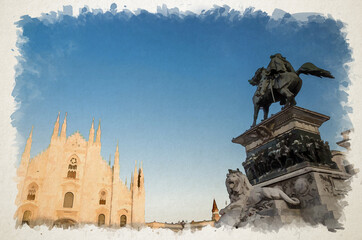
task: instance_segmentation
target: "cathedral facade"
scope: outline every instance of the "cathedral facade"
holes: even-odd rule
[[[81,224],[93,224],[110,227],[122,227],[127,226],[138,227],[145,225],[145,195],[143,169],[136,166],[132,175],[130,186],[121,180],[119,175],[120,169],[118,145],[115,151],[114,164],[108,163],[101,157],[101,129],[99,124],[95,135],[94,120],[90,129],[88,142],[78,131],[67,138],[66,133],[67,124],[66,115],[59,134],[59,114],[47,149],[30,160],[33,128],[28,139],[17,170],[18,184],[18,194],[16,199],[17,209],[15,216],[18,225],[25,224],[32,226],[44,224],[51,226],[71,226]]]

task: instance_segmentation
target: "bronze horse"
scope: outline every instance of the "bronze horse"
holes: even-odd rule
[[[298,76],[302,73],[305,74],[309,74],[314,76],[321,77],[334,78],[329,71],[324,70],[317,67],[313,64],[308,62],[304,64],[295,72],[285,72],[279,73],[276,79],[263,67],[258,69],[255,73],[254,77],[249,81],[250,84],[258,87],[253,97],[254,111],[254,117],[253,126],[255,126],[260,108],[263,108],[264,114],[264,120],[267,119],[270,105],[275,102],[280,102],[280,105],[285,105],[285,107],[296,105],[295,97],[301,89],[302,85],[302,79]],[[265,94],[260,94],[261,81],[266,79],[270,80],[270,84]]]

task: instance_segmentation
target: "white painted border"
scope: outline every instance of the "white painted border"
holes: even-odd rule
[[[349,206],[344,209],[346,217],[345,230],[334,233],[328,233],[323,227],[317,228],[304,227],[300,228],[283,229],[276,233],[262,233],[253,231],[249,229],[242,229],[229,231],[221,229],[216,230],[209,227],[196,233],[185,232],[181,235],[165,230],[155,231],[148,229],[138,232],[131,231],[126,229],[117,231],[110,230],[106,231],[90,226],[77,230],[68,231],[59,229],[50,231],[45,227],[30,229],[26,228],[15,230],[13,217],[16,208],[13,202],[17,191],[15,181],[15,167],[17,148],[15,140],[16,131],[11,125],[11,115],[16,107],[11,93],[15,84],[14,78],[15,74],[14,66],[18,63],[16,58],[19,54],[16,48],[17,32],[14,22],[18,21],[20,16],[28,14],[33,17],[41,16],[41,13],[62,10],[63,5],[73,5],[73,14],[77,14],[78,9],[86,5],[91,9],[100,8],[106,10],[114,1],[121,10],[125,4],[128,9],[135,11],[140,8],[153,12],[164,3],[170,8],[177,7],[182,11],[189,10],[198,13],[202,10],[212,8],[214,4],[221,6],[225,4],[237,10],[242,10],[251,6],[271,14],[276,7],[290,13],[307,12],[318,12],[326,15],[330,14],[335,19],[343,21],[346,25],[347,40],[353,52],[353,62],[347,65],[350,69],[349,77],[352,82],[351,88],[348,92],[350,96],[349,103],[354,112],[350,116],[355,130],[352,136],[352,151],[349,159],[357,168],[362,169],[361,158],[362,126],[359,122],[362,118],[361,108],[362,104],[361,88],[362,64],[362,19],[360,15],[362,11],[362,1],[346,0],[342,1],[334,0],[301,0],[292,2],[291,0],[225,0],[221,1],[215,0],[210,1],[200,0],[189,1],[175,0],[128,0],[124,1],[112,0],[97,1],[93,0],[78,1],[62,0],[54,1],[34,0],[30,1],[8,0],[2,0],[0,6],[0,54],[0,80],[1,84],[0,97],[0,182],[1,188],[0,201],[2,208],[0,212],[0,227],[1,239],[111,239],[221,239],[347,239],[355,239],[362,238],[361,231],[362,221],[360,215],[362,209],[361,204],[362,195],[361,186],[361,177],[354,177],[352,184],[353,189],[348,198]]]

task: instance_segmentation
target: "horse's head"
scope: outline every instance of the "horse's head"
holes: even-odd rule
[[[255,86],[259,85],[260,81],[262,77],[262,74],[264,74],[266,70],[264,67],[259,68],[257,71],[256,70],[254,77],[253,75],[252,79],[248,80],[248,81],[251,85]]]

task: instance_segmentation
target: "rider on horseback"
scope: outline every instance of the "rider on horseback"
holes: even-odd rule
[[[248,81],[252,86],[259,86],[253,97],[254,109],[254,117],[253,126],[255,126],[258,115],[259,109],[263,107],[264,113],[264,119],[267,119],[270,105],[275,102],[280,101],[280,104],[287,107],[296,105],[295,97],[298,93],[302,85],[302,81],[299,76],[301,74],[311,75],[321,77],[334,78],[330,72],[320,68],[309,62],[303,64],[296,72],[292,66],[281,54],[277,53],[277,54],[270,56],[271,60],[267,68],[259,68],[255,73],[254,77]],[[268,90],[269,87],[270,93]]]
[[[281,82],[281,74],[285,73],[286,72],[290,72],[295,73],[295,71],[291,64],[286,60],[287,59],[280,54],[278,53],[274,55],[269,56],[271,60],[267,68],[267,73],[270,79],[270,88],[281,89],[286,83],[285,81]]]
[[[271,91],[273,87],[277,89],[283,88],[282,87],[280,81],[280,73],[291,72],[295,72],[295,71],[291,64],[287,61],[285,57],[278,53],[279,54],[271,55],[270,58],[271,60],[266,70],[267,72],[266,76],[265,76],[260,80],[259,87],[259,92],[260,96],[264,96],[266,93],[268,89],[268,87]]]
[[[287,61],[285,57],[283,57],[280,53],[276,53],[278,54],[272,55],[270,57],[271,60],[267,68],[267,71],[271,74],[269,75],[277,74],[281,72],[295,72],[295,71],[291,64]]]

